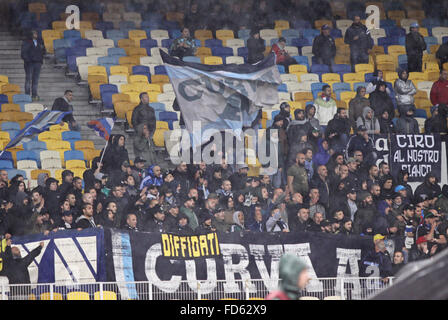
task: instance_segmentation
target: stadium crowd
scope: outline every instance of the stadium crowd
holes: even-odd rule
[[[414,104],[415,86],[408,78],[408,71],[421,70],[421,54],[424,49],[418,31],[418,25],[413,25],[407,39],[409,50],[408,70],[400,70],[394,86],[397,102],[395,110],[380,70],[376,70],[374,80],[366,87],[359,87],[348,108],[338,108],[329,85],[322,87],[322,94],[304,109],[295,109],[292,117],[289,103],[282,103],[271,127],[265,132],[278,131],[278,149],[279,171],[270,175],[248,176],[248,165],[229,165],[223,153],[221,164],[188,164],[183,162],[170,171],[164,163],[156,163],[153,147],[149,141],[155,129],[155,117],[146,94],[140,95],[141,103],[134,111],[132,122],[137,134],[132,142],[137,155],[131,166],[124,135],[111,135],[101,162],[98,156],[81,178],[69,170],[64,170],[61,182],[44,174],[39,175],[37,187],[29,191],[23,176],[8,177],[6,170],[0,171],[0,234],[8,237],[37,233],[47,234],[61,230],[105,227],[140,232],[170,232],[188,235],[212,232],[316,232],[351,235],[384,235],[387,239],[404,238],[392,258],[394,274],[404,262],[428,258],[447,247],[448,185],[441,187],[434,174],[430,173],[414,191],[408,183],[409,172],[402,171],[394,177],[387,162],[377,163],[373,137],[378,134],[419,133]],[[306,5],[299,1],[258,1],[251,11],[250,1],[235,4],[228,10],[217,1],[208,1],[210,11],[202,1],[185,8],[185,28],[171,48],[171,55],[181,56],[194,49],[194,41],[189,41],[189,31],[204,28],[215,30],[227,27],[237,30],[250,20],[252,33],[248,43],[250,64],[263,60],[264,45],[257,30],[271,25],[276,16],[297,17],[305,19],[332,18],[329,1],[319,0]],[[448,91],[446,84],[448,73],[444,70],[431,91],[432,116],[425,121],[425,134],[447,134]],[[345,35],[345,43],[350,44],[352,64],[364,63],[372,46],[371,38],[356,14],[354,22]],[[326,24],[313,44],[313,52],[322,64],[332,65],[335,53],[334,41]],[[281,38],[272,48],[278,63],[286,66],[295,63],[285,50],[285,39]],[[58,107],[71,101],[61,99],[54,105]],[[76,125],[73,119],[68,119],[71,127]],[[399,120],[392,122],[396,114]]]

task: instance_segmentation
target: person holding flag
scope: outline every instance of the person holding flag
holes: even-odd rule
[[[115,118],[102,118],[94,120],[88,122],[87,125],[90,128],[94,130],[96,135],[101,137],[106,140],[106,144],[104,148],[101,153],[101,157],[99,163],[95,163],[96,168],[100,167],[104,167],[103,163],[103,159],[106,152],[108,150],[109,142],[113,137],[113,135],[111,135],[115,122]],[[111,146],[113,145],[113,141],[111,141]]]

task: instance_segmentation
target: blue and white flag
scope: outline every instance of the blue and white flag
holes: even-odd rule
[[[72,113],[72,111],[66,112],[45,110],[41,112],[30,122],[21,130],[17,134],[8,144],[4,149],[5,150],[13,147],[21,142],[29,142],[35,135],[48,130],[50,126],[61,123],[63,118],[67,115]]]
[[[207,65],[182,61],[168,55],[164,51],[159,51],[164,62],[188,131],[194,135],[193,121],[200,121],[202,133],[208,129],[214,129],[222,131],[227,129],[232,130],[238,137],[244,127],[250,127],[260,108],[269,108],[278,103],[278,95],[277,88],[281,83],[280,75],[275,62],[275,56],[272,54],[256,65],[247,64]]]
[[[98,119],[90,121],[87,124],[88,127],[94,130],[97,135],[103,138],[107,141],[108,141],[111,133],[113,129],[115,121],[115,119],[111,118],[100,118],[102,119]]]

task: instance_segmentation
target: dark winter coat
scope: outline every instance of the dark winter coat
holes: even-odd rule
[[[353,23],[347,30],[345,34],[344,42],[350,45],[350,50],[360,50],[367,53],[367,51],[373,47],[373,40],[370,35],[368,31],[366,26],[361,24],[357,25]],[[354,40],[355,35],[356,36],[360,37],[356,40]]]
[[[252,64],[260,61],[264,59],[264,55],[265,47],[264,40],[260,38],[256,39],[251,37],[247,40],[248,54],[248,60],[247,58],[248,63]]]
[[[52,107],[52,111],[71,112],[73,112],[73,106],[66,101],[63,97],[60,97],[56,99],[55,100]],[[73,113],[66,115],[62,120],[65,122],[71,122],[75,121],[74,116],[73,118]]]
[[[26,63],[43,63],[43,59],[46,51],[42,39],[37,39],[37,46],[35,46],[33,41],[32,39],[28,39],[23,41],[21,49],[21,57],[24,61]]]
[[[423,55],[423,51],[426,50],[427,46],[423,36],[417,32],[409,32],[406,36],[405,45],[406,43],[406,52],[408,56],[417,56],[422,57]]]
[[[156,129],[156,118],[154,109],[151,106],[140,103],[133,111],[132,114],[132,119],[131,121],[134,129],[140,124],[147,124],[148,128],[151,133],[154,133]]]
[[[314,56],[326,60],[334,58],[336,54],[336,46],[333,37],[329,36],[328,37],[323,35],[324,34],[321,34],[315,38],[314,39],[312,47],[312,52]]]
[[[8,264],[6,273],[10,284],[30,284],[30,276],[28,271],[28,267],[41,252],[42,248],[39,244],[39,246],[31,251],[28,255],[23,258],[10,259]]]
[[[375,117],[380,118],[385,109],[386,110],[387,110],[391,119],[393,118],[395,113],[394,108],[394,106],[392,100],[389,95],[386,91],[383,92],[379,90],[379,86],[377,84],[376,90],[369,95],[370,107],[373,109]]]

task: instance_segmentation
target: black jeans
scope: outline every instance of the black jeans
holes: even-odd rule
[[[422,72],[422,56],[420,56],[408,55],[408,72]]]
[[[42,63],[34,62],[30,62],[26,63],[25,61],[24,67],[26,75],[25,84],[25,93],[29,95],[36,96],[37,96],[38,83],[41,69]]]

